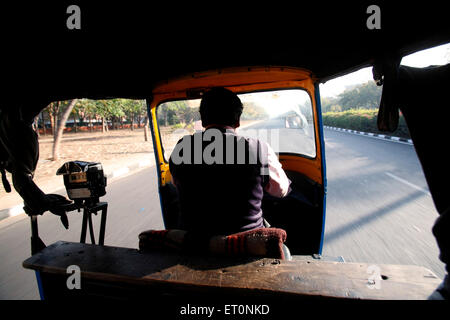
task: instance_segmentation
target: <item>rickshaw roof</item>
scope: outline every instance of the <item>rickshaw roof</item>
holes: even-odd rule
[[[103,5],[82,4],[82,30],[68,30],[65,23],[67,3],[63,2],[46,7],[40,4],[28,5],[26,13],[18,4],[10,11],[1,24],[11,22],[12,28],[4,29],[3,48],[7,48],[3,60],[3,77],[8,79],[4,93],[13,99],[18,96],[41,97],[44,101],[64,100],[74,98],[148,98],[156,83],[195,72],[245,66],[288,66],[310,70],[316,81],[323,82],[370,65],[377,59],[390,55],[402,56],[450,41],[450,34],[445,11],[433,5],[425,6],[411,5],[400,7],[385,3],[381,4],[381,29],[370,30],[365,23],[369,16],[366,10],[371,3],[363,1],[357,4],[339,3],[335,4],[319,3],[292,6],[288,3],[276,6],[271,3],[244,9],[236,4],[220,4],[201,10],[189,4],[159,4],[146,7],[136,4],[129,6],[107,3]]]

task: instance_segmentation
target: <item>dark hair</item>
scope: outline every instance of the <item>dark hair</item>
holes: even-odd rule
[[[222,87],[216,87],[204,93],[203,97],[200,104],[200,112],[202,124],[205,127],[211,124],[216,124],[233,126],[238,122],[242,113],[243,107],[242,103],[238,96],[233,92]]]

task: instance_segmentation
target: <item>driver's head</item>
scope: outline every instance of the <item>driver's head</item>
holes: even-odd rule
[[[200,106],[200,114],[203,127],[207,127],[209,125],[219,125],[230,126],[236,128],[238,127],[243,108],[242,102],[236,94],[229,90],[221,87],[216,87],[204,93]]]

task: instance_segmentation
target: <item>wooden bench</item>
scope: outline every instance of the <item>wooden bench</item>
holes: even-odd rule
[[[71,297],[96,297],[134,299],[161,295],[188,296],[222,296],[265,297],[277,299],[322,298],[385,299],[426,299],[442,281],[430,271],[424,267],[379,264],[374,266],[364,263],[348,263],[324,261],[305,257],[291,261],[264,258],[242,259],[180,255],[160,252],[142,253],[135,249],[93,245],[60,241],[51,245],[23,262],[24,268],[36,270],[42,284],[44,298],[49,299]],[[67,266],[77,265],[81,271],[81,289],[68,290],[66,283],[68,277]],[[370,281],[371,273],[380,270],[381,280]]]

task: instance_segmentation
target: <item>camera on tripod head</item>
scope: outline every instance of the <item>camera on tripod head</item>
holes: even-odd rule
[[[63,175],[64,182],[68,197],[78,205],[85,203],[94,204],[98,202],[100,197],[106,195],[106,180],[101,163],[94,162],[74,161],[63,163],[63,166],[58,169],[56,173],[58,175]]]

